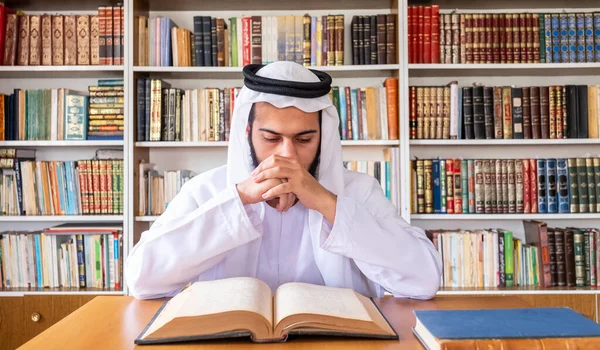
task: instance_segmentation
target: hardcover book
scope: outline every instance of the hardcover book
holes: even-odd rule
[[[289,335],[328,335],[385,339],[398,339],[398,335],[372,300],[349,289],[323,286],[296,282],[283,284],[273,293],[267,284],[255,278],[241,277],[210,281],[195,282],[164,304],[134,342],[139,345],[172,343],[208,339],[249,337],[254,342],[285,342]]]

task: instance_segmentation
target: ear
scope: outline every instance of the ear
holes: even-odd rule
[[[247,135],[248,134],[250,130],[250,127],[247,123],[246,130]]]

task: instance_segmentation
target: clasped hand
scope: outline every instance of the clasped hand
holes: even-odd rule
[[[298,199],[306,208],[320,211],[319,206],[327,196],[333,195],[326,189],[297,161],[293,159],[277,155],[272,155],[259,164],[248,179],[237,185],[237,189],[244,204],[253,204],[261,201],[265,201],[275,204],[278,211],[287,211]]]

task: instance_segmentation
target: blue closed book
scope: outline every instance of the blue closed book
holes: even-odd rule
[[[525,308],[503,309],[451,310],[418,310],[414,311],[417,321],[413,331],[416,336],[427,349],[459,348],[463,346],[470,348],[480,347],[493,348],[500,345],[504,348],[527,348],[535,344],[548,348],[566,348],[568,343],[573,349],[593,348],[600,349],[600,325],[569,308]]]

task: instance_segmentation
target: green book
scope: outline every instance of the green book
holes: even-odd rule
[[[514,286],[514,254],[513,249],[514,251],[513,235],[511,231],[503,231],[504,235],[504,243],[505,249],[504,247],[505,261],[505,279],[506,287],[510,287]]]
[[[584,248],[585,250],[585,237],[584,232],[578,229],[573,229],[574,254],[575,266],[575,271],[576,287],[585,287],[586,276],[585,265],[586,266]]]
[[[237,19],[236,17],[232,17],[228,20],[230,20],[230,34],[231,56],[231,60],[230,64],[233,68],[238,66],[238,46],[237,39],[238,41],[237,28]]]

